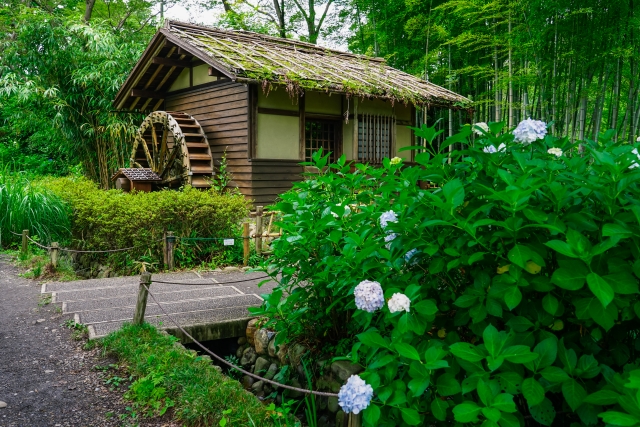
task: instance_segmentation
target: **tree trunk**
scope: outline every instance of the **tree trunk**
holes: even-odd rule
[[[494,71],[495,75],[494,80],[495,102],[495,121],[497,122],[501,121],[500,100],[500,96],[498,80],[499,76],[498,64],[498,60],[497,45],[494,45]]]
[[[284,0],[273,0],[274,9],[275,11],[276,17],[278,21],[277,23],[278,27],[279,35],[282,38],[286,38],[286,26],[285,17]]]
[[[84,17],[84,22],[87,23],[90,21],[92,14],[93,9],[95,5],[95,0],[86,0],[85,10]]]
[[[620,90],[621,68],[621,59],[618,57],[616,75],[614,85],[612,100],[612,113],[611,120],[608,127],[611,129],[616,129],[616,133],[613,139],[617,141],[618,137],[618,131],[617,133],[618,125],[618,115],[620,99]]]
[[[509,12],[509,16],[508,29],[509,35],[508,68],[509,75],[508,92],[508,127],[511,129],[514,125],[513,95],[513,78],[512,57],[511,34],[512,28],[511,15]]]
[[[554,20],[555,27],[554,38],[554,52],[553,65],[552,80],[551,84],[552,88],[552,114],[551,121],[552,119],[551,133],[555,135],[555,122],[557,119],[557,108],[556,104],[557,94],[557,90],[556,86],[557,84],[556,80],[557,72],[557,44],[558,36],[557,13]]]

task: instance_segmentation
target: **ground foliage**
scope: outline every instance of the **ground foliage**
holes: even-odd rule
[[[257,426],[287,425],[283,415],[268,409],[253,395],[244,389],[237,381],[225,376],[214,369],[209,358],[202,357],[177,345],[175,337],[161,333],[152,326],[145,324],[141,326],[128,325],[104,338],[102,344],[105,351],[118,357],[135,378],[124,397],[134,402],[134,408],[137,413],[149,416],[160,415],[172,407],[176,418],[187,426],[202,426],[225,425],[220,421],[226,418],[228,425]],[[279,425],[273,420],[281,420]]]
[[[248,203],[244,197],[235,193],[220,194],[213,190],[203,191],[186,186],[180,190],[165,190],[151,193],[139,192],[125,193],[120,190],[102,190],[87,178],[45,178],[37,182],[38,187],[55,194],[72,208],[69,244],[71,248],[85,250],[106,250],[133,247],[130,251],[108,255],[95,255],[93,259],[105,261],[121,271],[137,274],[136,263],[144,262],[157,268],[162,266],[162,239],[164,231],[173,231],[176,237],[235,237],[239,235],[239,224],[248,214]],[[193,266],[210,257],[224,251],[220,243],[198,248],[178,240],[176,250],[177,267]]]
[[[638,285],[640,274],[640,169],[633,145],[614,143],[610,131],[596,143],[587,139],[579,145],[549,136],[530,145],[517,144],[501,123],[490,123],[490,132],[474,139],[468,125],[436,150],[430,147],[415,154],[417,165],[408,167],[386,160],[381,168],[355,164],[355,173],[342,157],[336,164],[326,165],[326,157],[314,156],[314,164],[320,171],[284,194],[274,208],[283,212],[283,237],[273,242],[274,254],[264,268],[281,282],[258,312],[267,315],[281,342],[305,340],[320,347],[352,348],[339,354],[367,368],[361,377],[375,389],[374,399],[363,415],[368,426],[395,426],[458,422],[493,427],[515,427],[536,422],[543,425],[594,425],[637,426],[640,422],[640,368],[637,361],[640,348],[640,308]],[[373,314],[355,308],[353,290],[362,280],[380,281],[386,299],[399,292],[411,299],[410,311],[391,313],[386,305]],[[379,221],[382,212],[394,211],[399,219],[383,228]],[[437,137],[437,130],[425,127],[416,132],[428,142]],[[505,143],[506,151],[489,153],[487,147]],[[547,152],[554,147],[565,152],[559,157]],[[425,188],[426,181],[437,187]]]

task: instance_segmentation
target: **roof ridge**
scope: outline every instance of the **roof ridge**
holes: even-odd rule
[[[203,25],[190,23],[174,20],[165,20],[165,28],[171,30],[171,26],[180,27],[186,27],[206,31],[212,33],[220,33],[235,36],[246,36],[254,41],[256,38],[263,42],[271,42],[281,47],[285,47],[294,48],[298,46],[309,49],[315,52],[329,53],[349,57],[380,63],[386,64],[386,59],[379,57],[375,57],[343,51],[314,44],[298,40],[278,37],[260,33],[244,30],[236,30],[224,29]]]

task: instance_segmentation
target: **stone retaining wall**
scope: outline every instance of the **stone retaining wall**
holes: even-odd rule
[[[274,379],[279,382],[283,382],[295,387],[307,389],[307,381],[302,360],[308,361],[309,350],[301,344],[296,344],[289,348],[285,345],[275,346],[276,334],[271,331],[257,327],[259,319],[253,319],[247,324],[246,334],[237,341],[239,345],[236,355],[244,369],[267,379]],[[345,361],[336,361],[330,364],[326,360],[315,362],[313,369],[318,376],[315,380],[314,390],[336,393],[349,377],[362,371],[362,366]],[[339,406],[337,397],[328,397],[316,396],[319,426],[327,426],[346,427],[346,416]],[[244,387],[251,390],[258,398],[265,398],[274,392],[274,387],[268,384],[245,375],[242,380]],[[284,390],[284,398],[303,398],[303,393],[290,390]],[[282,390],[277,390],[276,402],[279,406],[283,400]]]

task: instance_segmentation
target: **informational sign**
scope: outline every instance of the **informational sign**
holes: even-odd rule
[[[235,244],[234,239],[224,239],[223,242],[224,246],[231,246]]]

